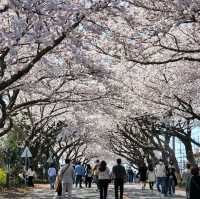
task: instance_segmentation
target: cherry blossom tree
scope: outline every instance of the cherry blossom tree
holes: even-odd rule
[[[169,131],[165,131],[165,136],[161,133],[152,133],[152,129],[143,132],[140,128],[137,144],[144,138],[150,139],[154,147],[147,150],[147,155],[151,153],[153,158],[152,150],[156,148],[171,154],[169,144],[167,150],[163,138],[167,142],[171,136],[176,136],[185,144],[188,156],[192,158],[192,143],[199,145],[191,136],[191,130],[194,121],[199,120],[199,61],[199,11],[200,5],[197,0],[178,0],[174,1],[144,0],[117,0],[93,1],[85,0],[77,1],[51,0],[45,1],[33,0],[5,0],[0,6],[0,42],[1,46],[0,51],[0,99],[1,115],[0,122],[1,136],[6,135],[12,126],[13,118],[25,110],[26,114],[33,108],[35,113],[44,106],[48,107],[48,111],[58,110],[59,116],[47,118],[37,124],[45,128],[38,134],[38,138],[45,137],[50,133],[52,138],[57,137],[56,131],[51,132],[50,128],[57,129],[53,122],[64,118],[65,124],[69,125],[68,117],[61,114],[62,110],[73,118],[73,126],[93,133],[97,141],[106,128],[113,128],[112,124],[118,124],[129,118],[146,115],[155,115],[162,119],[168,111],[172,111],[175,124]],[[131,133],[130,129],[125,129],[126,123],[111,132],[113,147],[117,145],[117,139],[121,144],[128,138],[118,139],[118,132]],[[58,150],[57,155],[65,153],[69,148],[69,140],[61,140],[53,150]],[[89,150],[89,144],[82,140],[83,136],[81,135],[77,137],[78,148],[81,142],[85,142],[76,155],[85,156],[89,154],[82,153],[85,149]],[[84,117],[96,118],[97,122],[91,121],[103,128],[87,127],[88,122]],[[136,153],[139,161],[141,154],[133,141],[129,143],[130,148]],[[147,143],[145,142],[139,147],[144,149]],[[81,119],[74,118],[74,115],[81,115]],[[36,124],[30,123],[32,129]],[[48,134],[44,134],[46,128]]]
[[[0,86],[1,94],[1,115],[0,127],[3,131],[1,136],[7,133],[12,125],[12,121],[9,113],[14,109],[28,105],[35,104],[42,102],[46,102],[50,101],[49,96],[38,96],[30,101],[21,104],[16,107],[14,107],[21,90],[33,90],[33,83],[49,83],[48,79],[54,79],[54,83],[61,77],[69,80],[77,78],[75,74],[71,74],[67,69],[58,68],[58,70],[54,67],[57,73],[49,72],[53,68],[51,66],[54,59],[54,65],[56,59],[55,55],[64,57],[57,61],[56,65],[64,65],[60,62],[66,61],[69,64],[75,57],[79,57],[79,61],[83,56],[79,51],[81,39],[79,35],[83,32],[80,25],[89,15],[97,14],[103,12],[103,10],[112,5],[112,1],[65,1],[61,0],[51,1],[44,1],[42,2],[37,0],[33,1],[25,0],[11,0],[7,1],[3,1],[0,6],[1,34],[0,38],[1,46],[0,52],[1,80]],[[57,83],[58,88],[52,89],[53,94],[59,89],[60,85]],[[42,69],[45,64],[46,68]]]
[[[194,119],[199,120],[199,66],[199,36],[198,32],[199,26],[199,1],[159,1],[153,0],[151,1],[123,1],[121,8],[117,7],[116,12],[113,12],[107,22],[101,24],[107,30],[107,34],[97,41],[93,42],[93,46],[100,55],[98,56],[106,57],[112,64],[113,69],[119,73],[116,80],[122,100],[120,106],[125,115],[132,115],[130,114],[142,115],[146,112],[162,117],[170,110],[172,110],[175,122],[175,126],[169,134],[178,137],[183,142],[187,139],[186,149],[188,157],[192,157],[192,151],[191,142],[196,142],[191,140],[191,130]],[[183,119],[183,126],[177,130],[180,124],[178,120]]]

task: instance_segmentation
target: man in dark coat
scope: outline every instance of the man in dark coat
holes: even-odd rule
[[[120,199],[123,199],[124,183],[126,180],[126,171],[124,167],[124,166],[121,165],[121,159],[117,159],[117,165],[114,166],[112,170],[112,174],[114,179],[115,195],[115,199],[119,199],[118,196],[118,189],[120,189]]]
[[[192,175],[192,177],[190,181],[189,188],[190,190],[189,199],[199,199],[200,195],[200,182],[199,169],[196,165],[191,171]]]

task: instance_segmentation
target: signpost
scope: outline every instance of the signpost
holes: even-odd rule
[[[32,156],[32,154],[27,146],[26,146],[24,150],[21,155],[21,158],[25,158],[25,170],[27,173],[28,169],[29,163],[28,165],[29,161],[28,163],[29,158],[33,157]],[[27,179],[25,176],[25,185],[26,183],[26,179]]]

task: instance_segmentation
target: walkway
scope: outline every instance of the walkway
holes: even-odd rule
[[[6,198],[15,199],[19,199],[17,198],[24,199],[57,199],[56,194],[54,191],[50,191],[46,185],[45,187],[33,189],[31,192],[25,194],[13,192],[14,193],[8,193],[0,194],[0,199]],[[139,188],[138,185],[125,185],[125,195],[124,199],[159,199],[161,198],[157,191],[151,192],[150,190],[146,190],[142,192]],[[96,191],[95,187],[94,187],[90,189],[84,189],[86,188],[80,189],[74,189],[73,192],[73,199],[98,199],[99,197],[98,193]],[[114,199],[114,195],[113,186],[112,184],[109,189],[109,194],[108,199]],[[172,198],[175,199],[183,199],[185,194],[181,191],[178,191],[176,197]],[[172,197],[164,197],[167,199],[169,198],[171,199]]]

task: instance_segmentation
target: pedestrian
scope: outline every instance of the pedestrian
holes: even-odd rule
[[[55,163],[51,163],[51,164],[48,170],[48,177],[50,185],[50,189],[54,189],[56,177],[57,173],[56,175],[56,170],[54,164]]]
[[[126,171],[124,167],[124,166],[121,165],[121,159],[117,159],[117,165],[115,165],[112,169],[112,174],[114,181],[115,195],[115,199],[118,199],[118,190],[120,190],[120,199],[123,199],[124,185],[124,184],[126,180]]]
[[[26,180],[26,178],[25,174],[23,170],[21,170],[18,175],[19,176],[20,184],[25,184]]]
[[[34,187],[34,185],[33,180],[35,176],[36,178],[35,170],[34,172],[32,166],[30,166],[27,172],[28,184],[28,186],[33,187]]]
[[[167,193],[166,192],[166,168],[162,160],[163,159],[160,159],[158,164],[157,164],[155,169],[157,184],[157,190],[162,194],[163,194],[165,197]]]
[[[189,182],[189,199],[199,199],[200,193],[200,181],[199,170],[198,166],[194,166],[196,167],[192,168],[191,172],[192,176]]]
[[[148,183],[149,181],[149,186],[150,190],[154,191],[153,190],[154,184],[156,180],[156,178],[155,171],[152,164],[151,163],[148,167],[147,173]]]
[[[192,164],[188,163],[186,165],[186,170],[183,172],[182,177],[182,182],[185,187],[186,193],[186,198],[189,199],[189,183],[192,176],[191,171],[191,165]]]
[[[82,165],[81,166],[81,162],[78,162],[76,166],[75,167],[75,174],[76,178],[75,181],[76,187],[77,187],[79,183],[79,188],[82,188],[82,178],[84,175],[84,169]]]
[[[147,176],[147,167],[145,163],[143,162],[142,162],[139,168],[139,170],[137,176],[140,176],[140,181],[142,184],[142,188],[141,186],[142,190],[144,190],[146,186]]]
[[[107,168],[107,164],[104,160],[102,161],[101,162],[99,166],[99,172],[98,177],[99,183],[100,195],[100,199],[105,199],[107,198],[108,186],[111,180],[110,171],[108,167]]]
[[[93,176],[92,173],[92,169],[90,165],[91,164],[87,164],[86,169],[85,182],[86,188],[89,187],[87,188],[91,188],[91,185],[93,177],[91,176]]]
[[[136,183],[136,173],[137,172],[133,171],[133,182]]]
[[[128,182],[131,183],[133,182],[133,176],[134,178],[133,174],[134,175],[133,171],[131,167],[128,167],[127,171],[128,177]]]
[[[93,179],[97,186],[97,192],[99,189],[99,182],[98,177],[99,169],[100,161],[97,159],[95,163],[95,165],[93,169],[93,175],[94,179]]]
[[[170,163],[168,167],[167,173],[168,181],[168,187],[167,185],[168,189],[168,194],[171,195],[175,195],[175,188],[177,184],[177,180],[175,172],[176,172],[175,166],[173,165],[173,161],[170,161]]]
[[[85,179],[86,175],[85,177],[86,173],[86,167],[87,167],[86,163],[83,163],[82,166],[82,182],[85,182]]]
[[[68,193],[68,199],[71,199],[72,197],[72,187],[74,175],[74,169],[72,165],[70,163],[70,159],[67,158],[65,161],[65,165],[60,169],[59,174],[61,180],[62,186],[62,196],[65,197],[66,190]]]

